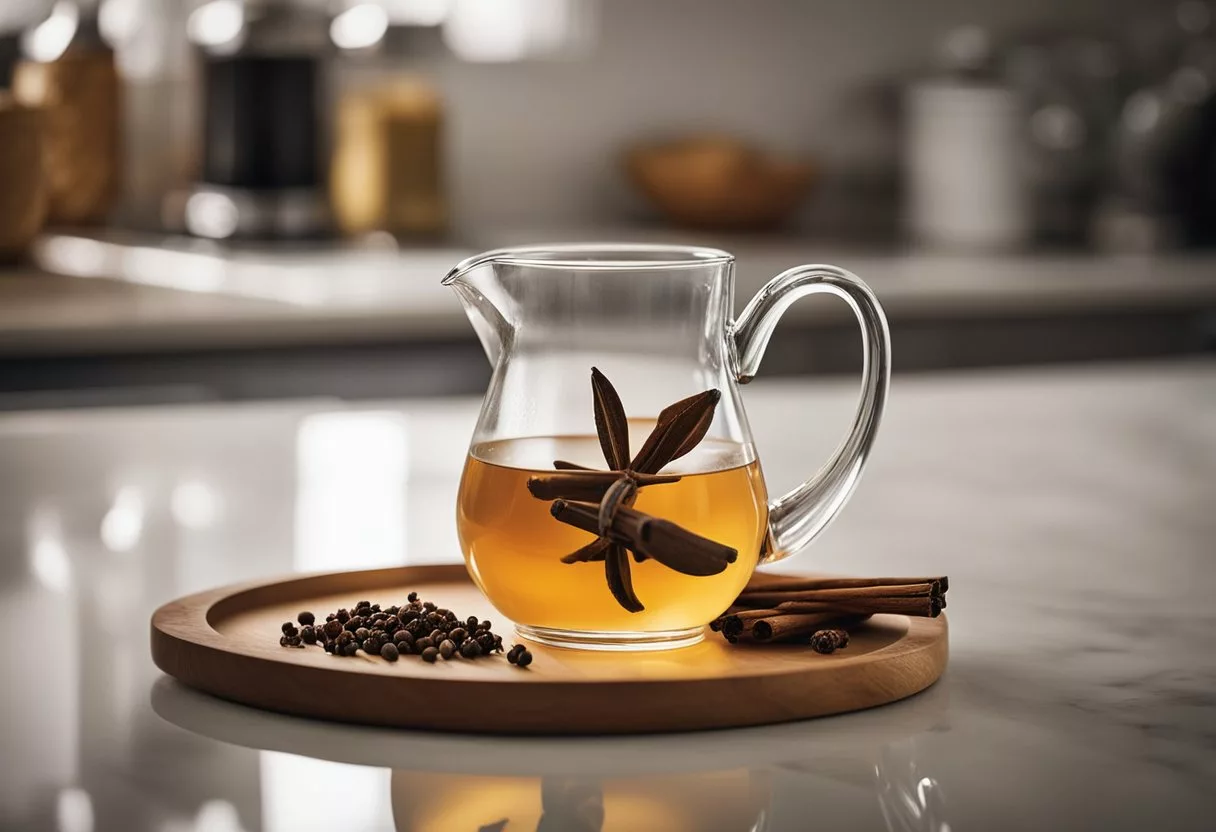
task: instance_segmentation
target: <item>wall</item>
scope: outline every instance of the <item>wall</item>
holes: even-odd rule
[[[599,38],[593,54],[583,61],[478,66],[438,57],[400,61],[401,65],[430,71],[449,97],[451,186],[458,217],[465,226],[617,223],[641,210],[624,185],[618,167],[619,149],[639,137],[680,130],[725,129],[782,151],[811,154],[824,167],[825,185],[808,210],[807,221],[821,225],[857,207],[832,205],[834,197],[890,188],[899,145],[892,126],[896,84],[919,70],[937,40],[955,24],[979,21],[999,35],[1043,28],[1099,29],[1148,5],[1134,0],[824,0],[603,0],[599,7]]]

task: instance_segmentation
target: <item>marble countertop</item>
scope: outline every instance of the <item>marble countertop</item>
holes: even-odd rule
[[[451,514],[462,457],[479,402],[463,399],[347,406],[331,401],[0,415],[0,625],[9,638],[0,658],[0,830],[471,830],[514,815],[505,832],[533,828],[543,788],[601,788],[608,809],[606,830],[746,830],[1210,829],[1216,776],[1216,605],[1216,365],[1211,360],[897,378],[875,455],[856,496],[830,531],[785,568],[867,574],[942,572],[951,575],[951,664],[942,680],[924,693],[894,705],[840,717],[756,729],[631,738],[495,739],[352,728],[281,717],[210,699],[160,676],[148,658],[147,617],[163,601],[210,586],[282,573],[458,559]],[[850,422],[854,384],[759,381],[743,392],[771,492],[786,490],[817,467]]]
[[[874,287],[893,321],[963,318],[1216,309],[1216,259],[1202,255],[1127,257],[1062,254],[993,256],[902,253],[823,246],[811,241],[760,239],[703,239],[668,232],[604,231],[590,232],[502,232],[484,237],[476,248],[458,246],[408,249],[308,245],[228,251],[205,241],[128,236],[99,239],[63,234],[46,236],[35,249],[36,261],[56,273],[0,273],[0,356],[15,356],[233,348],[240,347],[469,339],[471,333],[453,294],[438,283],[451,266],[476,250],[543,240],[604,239],[711,244],[732,250],[738,257],[736,307],[740,308],[766,281],[788,267],[807,262],[831,262],[854,271]],[[787,319],[811,325],[847,321],[848,309],[830,299],[813,299],[793,306]]]

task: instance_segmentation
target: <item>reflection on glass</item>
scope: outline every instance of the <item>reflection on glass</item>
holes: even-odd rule
[[[301,421],[297,434],[297,497],[296,501],[294,566],[297,570],[354,569],[396,565],[406,562],[405,514],[407,509],[408,451],[406,418],[398,412],[367,412],[310,414]]]

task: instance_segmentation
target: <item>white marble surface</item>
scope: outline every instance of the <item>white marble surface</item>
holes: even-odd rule
[[[349,407],[330,402],[0,416],[0,619],[9,648],[0,654],[0,829],[153,830],[470,829],[516,813],[506,832],[536,827],[518,818],[556,778],[577,778],[609,794],[609,829],[807,830],[1211,829],[1216,777],[1216,559],[1216,363],[1205,361],[897,379],[873,464],[840,521],[787,567],[859,573],[944,572],[951,576],[951,666],[940,684],[904,703],[838,718],[739,731],[618,739],[512,740],[354,729],[277,717],[199,696],[159,676],[147,656],[147,616],[168,598],[211,585],[300,569],[330,569],[457,558],[450,518],[460,462],[477,403],[469,400]],[[849,420],[854,385],[757,382],[743,392],[772,491],[790,487],[823,459]]]
[[[826,246],[811,240],[703,237],[677,232],[599,229],[568,231],[501,231],[472,247],[393,249],[293,245],[288,248],[227,251],[206,241],[132,236],[102,240],[66,235],[47,235],[36,248],[37,261],[58,274],[0,273],[0,356],[41,355],[467,338],[470,331],[453,294],[438,283],[451,266],[477,249],[549,241],[621,240],[714,245],[738,256],[736,308],[740,309],[764,283],[786,268],[803,263],[832,263],[850,269],[872,285],[894,321],[994,315],[1000,317],[1122,311],[1145,313],[1216,308],[1216,259],[1202,255],[1126,257],[1061,254],[997,256],[900,253]],[[788,319],[808,323],[848,321],[844,305],[823,298],[794,305]]]

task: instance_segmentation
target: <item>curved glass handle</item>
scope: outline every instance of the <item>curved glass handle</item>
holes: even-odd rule
[[[808,265],[792,268],[773,279],[752,299],[732,328],[737,358],[737,378],[741,384],[753,379],[778,320],[793,302],[812,293],[830,293],[843,299],[855,313],[862,330],[863,360],[862,393],[852,430],[830,460],[815,476],[769,505],[770,535],[761,563],[772,563],[808,545],[832,520],[851,495],[858,482],[876,435],[887,397],[890,371],[890,342],[886,317],[876,297],[866,284],[847,270],[827,265]]]

